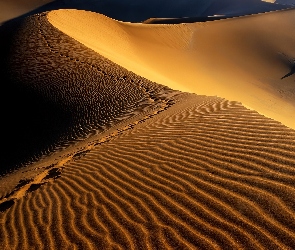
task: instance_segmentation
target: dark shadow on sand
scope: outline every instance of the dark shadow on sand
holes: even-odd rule
[[[174,18],[151,18],[144,21],[143,23],[148,24],[175,24],[186,23],[203,22],[219,20],[235,17],[231,15],[232,16],[206,16],[192,17]]]
[[[291,69],[291,71],[282,77],[280,78],[282,79],[286,78],[294,74],[295,74],[295,63]]]
[[[0,171],[0,176],[18,167],[22,163],[27,161],[29,162],[48,149],[48,145],[50,145],[57,141],[69,125],[71,118],[68,114],[55,104],[41,97],[39,93],[26,87],[22,82],[15,81],[9,65],[10,63],[10,57],[14,49],[12,47],[14,36],[21,24],[18,19],[8,22],[0,27],[0,89],[1,87],[0,96],[1,132],[1,149],[0,158],[1,162]]]

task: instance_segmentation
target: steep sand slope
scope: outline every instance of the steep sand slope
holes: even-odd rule
[[[125,69],[119,67],[114,63],[94,52],[66,35],[55,28],[48,22],[45,14],[30,17],[26,19],[13,29],[17,32],[7,48],[1,48],[0,53],[3,49],[11,53],[4,54],[6,58],[1,57],[1,86],[0,100],[3,134],[1,139],[5,146],[2,150],[0,174],[14,166],[28,160],[33,161],[43,155],[49,154],[58,148],[65,148],[77,140],[84,140],[87,136],[96,134],[131,116],[144,111],[147,107],[160,105],[167,97],[167,93],[174,92],[166,87],[149,81]]]
[[[84,11],[70,10],[59,10],[48,13],[48,20],[57,28],[97,52],[128,69],[153,81],[159,82],[174,89],[208,95],[214,95],[241,102],[245,105],[292,128],[295,128],[295,88],[294,84],[295,34],[295,10],[282,11],[210,22],[173,25],[149,25],[125,23],[116,21],[99,14]]]

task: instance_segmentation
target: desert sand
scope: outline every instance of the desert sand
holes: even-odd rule
[[[3,125],[0,188],[0,249],[220,249],[295,249],[295,90],[294,81],[295,9],[291,9],[205,22],[170,24],[149,24],[124,22],[90,11],[69,9],[44,12],[5,25],[0,31],[4,38],[0,42],[2,88],[1,99]]]
[[[153,81],[161,83],[175,89],[199,94],[220,96],[230,100],[240,101],[246,106],[295,129],[295,106],[294,77],[282,78],[293,71],[295,56],[294,44],[295,40],[295,10],[291,10],[229,19],[205,23],[199,23],[157,26],[153,25],[131,24],[119,22],[95,13],[71,10],[62,10],[50,12],[48,16],[49,20],[54,26],[83,44],[104,56],[130,70]],[[95,28],[99,25],[100,29]]]

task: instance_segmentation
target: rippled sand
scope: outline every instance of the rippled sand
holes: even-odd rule
[[[156,31],[154,37],[148,36],[152,41],[167,35],[167,46],[178,45],[170,51],[179,51],[179,45],[190,42],[177,38],[185,38],[190,30],[202,24],[151,26],[147,29],[109,19],[98,14],[68,10],[63,12],[50,12],[32,16],[15,26],[16,34],[9,40],[11,49],[7,54],[7,69],[2,97],[9,95],[14,105],[2,115],[5,119],[2,142],[6,146],[3,151],[0,185],[0,249],[7,249],[295,249],[295,131],[278,120],[265,117],[256,111],[243,106],[242,96],[248,96],[244,89],[232,90],[238,101],[228,100],[221,95],[230,91],[230,85],[226,85],[221,78],[219,89],[224,86],[225,91],[218,95],[210,92],[215,85],[209,81],[201,87],[201,79],[192,89],[195,94],[176,88],[173,82],[184,88],[192,88],[183,72],[188,64],[179,64],[179,71],[164,69],[155,58],[164,56],[158,43],[138,49],[133,43]],[[266,82],[256,87],[249,85],[248,94],[259,88],[270,95],[260,98],[272,98],[272,93]],[[104,33],[95,32],[95,27],[111,31],[100,39],[99,47],[91,47],[95,39]],[[281,14],[293,20],[294,11],[273,13],[274,18]],[[288,68],[290,63],[270,73],[270,78]],[[83,26],[83,19],[88,15],[93,22],[89,22],[91,27]],[[66,34],[60,29],[76,18],[80,23],[71,22]],[[79,40],[90,30],[94,31],[89,36],[88,43]],[[155,53],[143,63],[141,56],[149,53]],[[293,107],[292,97],[280,98]],[[183,80],[183,85],[171,77],[178,74]],[[209,26],[233,22],[221,20]],[[289,75],[287,85],[294,81],[294,75]],[[114,52],[106,41],[111,37]],[[269,54],[265,52],[260,62],[264,62]],[[7,106],[7,99],[1,98],[2,106]],[[103,22],[100,26],[96,26],[95,20]],[[159,55],[151,49],[158,47]],[[184,56],[180,61],[187,62],[188,58]],[[289,45],[294,44],[290,34]],[[56,29],[57,23],[65,25]],[[226,68],[230,62],[219,66]],[[239,25],[244,18],[236,20]],[[116,38],[114,31],[120,32]],[[16,170],[11,172],[14,165]]]

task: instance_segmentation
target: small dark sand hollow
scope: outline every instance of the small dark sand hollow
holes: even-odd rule
[[[51,179],[55,179],[60,177],[61,175],[61,168],[54,168],[50,169],[50,170],[46,176],[43,180]]]
[[[0,204],[0,212],[3,212],[10,208],[15,202],[14,200],[10,200],[6,201]]]

